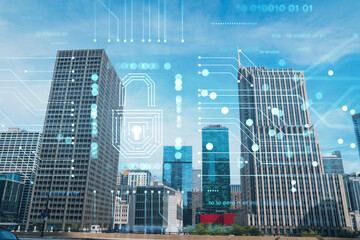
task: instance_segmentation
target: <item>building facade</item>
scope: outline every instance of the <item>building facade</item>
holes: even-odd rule
[[[203,209],[210,210],[208,209],[217,210],[225,210],[229,208],[231,204],[230,185],[230,169],[229,146],[229,136],[227,128],[219,125],[211,125],[202,129],[202,191]]]
[[[360,211],[360,172],[354,172],[354,173],[344,176],[344,180],[346,187],[347,193],[348,205],[349,211]]]
[[[50,212],[46,224],[54,226],[54,230],[77,229],[75,230],[89,229],[91,225],[98,225],[102,228],[111,228],[112,212],[112,193],[116,188],[117,173],[119,157],[119,153],[112,145],[111,141],[113,133],[112,124],[112,111],[119,109],[119,102],[122,85],[108,57],[103,49],[94,49],[92,50],[70,50],[58,51],[54,71],[44,125],[40,154],[39,169],[35,182],[31,206],[31,214],[27,222],[37,225],[37,229],[42,229],[43,219],[42,213]]]
[[[117,177],[116,185],[118,186],[122,184],[123,174],[124,173],[118,172]]]
[[[334,173],[337,174],[344,174],[344,170],[341,153],[340,151],[334,151],[333,153],[327,154],[322,154],[322,156],[324,168],[325,173],[330,174]]]
[[[25,130],[17,128],[9,128],[8,132],[0,132],[0,173],[13,173],[20,174],[23,185],[19,216],[19,220],[18,224],[20,224],[22,229],[24,229],[28,217],[32,193],[33,189],[33,185],[38,168],[39,156],[39,152],[41,140],[41,133],[37,132],[28,132]]]
[[[181,192],[182,196],[183,204],[183,226],[191,225],[191,205],[192,181],[192,146],[182,146],[180,149],[174,146],[164,146],[163,153],[163,184]]]
[[[193,191],[192,194],[192,225],[195,225],[199,223],[200,221],[200,217],[199,219],[200,213],[202,209],[203,200],[202,199],[203,195],[201,191]]]
[[[127,185],[132,187],[143,186],[149,186],[150,184],[151,179],[151,175],[150,171],[146,170],[129,170],[127,177],[128,183],[127,181]]]
[[[15,230],[20,221],[20,209],[22,197],[23,195],[24,183],[20,175],[15,173],[0,173],[0,225],[5,224],[8,230]]]
[[[130,231],[136,233],[181,233],[183,225],[182,219],[183,207],[181,192],[166,186],[159,182],[155,182],[150,186],[138,186],[135,193],[132,194],[132,198],[134,203],[130,209],[129,226]]]
[[[263,67],[240,67],[238,74],[238,92],[239,98],[241,141],[241,156],[244,166],[241,170],[242,224],[250,226],[258,226],[260,230],[266,234],[295,234],[312,229],[323,234],[336,235],[342,228],[349,228],[350,224],[342,176],[337,174],[325,174],[319,146],[313,125],[310,120],[304,74],[290,69],[267,69]]]
[[[360,113],[356,113],[358,114],[354,114],[352,117],[353,122],[354,126],[356,140],[358,148],[359,155],[360,157]]]
[[[235,209],[240,209],[241,207],[241,193],[240,188],[241,190],[241,185],[237,185],[234,184],[230,185],[231,193],[231,206]]]
[[[193,191],[202,191],[202,186],[201,179],[202,179],[201,174],[201,172],[202,174],[201,169],[193,169],[192,177],[192,181],[193,187],[192,185]]]
[[[129,208],[130,204],[126,201],[122,200],[120,197],[116,196],[115,198],[114,211],[114,223],[113,229],[116,229],[125,231],[124,228],[128,225],[129,215]]]

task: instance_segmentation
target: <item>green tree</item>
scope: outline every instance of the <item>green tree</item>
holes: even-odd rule
[[[317,232],[311,229],[309,231],[301,232],[300,236],[305,237],[320,237],[320,234]]]
[[[200,223],[196,225],[195,229],[195,233],[199,235],[206,235],[208,233],[206,229],[204,224]]]
[[[339,233],[339,237],[344,238],[353,238],[355,237],[354,233],[345,229],[342,229]]]

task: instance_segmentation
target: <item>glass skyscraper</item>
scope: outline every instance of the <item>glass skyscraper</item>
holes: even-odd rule
[[[28,217],[29,211],[33,188],[33,183],[38,170],[39,152],[42,134],[39,132],[29,132],[23,129],[15,128],[9,128],[8,132],[0,132],[0,173],[15,173],[20,175],[23,186],[19,215],[19,223],[22,229],[24,228]]]
[[[360,157],[360,113],[356,113],[358,114],[354,114],[352,117],[353,120],[355,133],[357,145],[358,147],[359,155]]]
[[[98,225],[102,228],[110,228],[112,216],[111,210],[113,200],[111,191],[116,191],[116,185],[119,153],[112,145],[111,141],[113,133],[112,124],[112,111],[119,109],[120,93],[122,86],[118,76],[108,57],[103,49],[94,49],[92,50],[70,50],[58,51],[53,76],[43,131],[43,135],[40,152],[39,170],[35,182],[31,207],[31,216],[28,222],[37,225],[37,229],[41,229],[44,217],[41,213],[50,212],[47,223],[57,229],[63,231],[69,227],[75,230],[89,229],[91,225]]]
[[[163,184],[181,192],[183,201],[184,211],[183,215],[184,225],[191,225],[191,209],[192,183],[192,146],[183,146],[179,147],[171,146],[164,146],[163,159]]]
[[[266,234],[291,234],[312,229],[321,233],[336,236],[341,229],[350,227],[350,221],[348,213],[343,180],[341,174],[325,174],[319,146],[313,125],[310,120],[309,107],[306,90],[304,73],[290,69],[267,69],[263,67],[240,67],[238,74],[238,88],[240,116],[241,144],[241,160],[244,164],[241,173],[242,225],[257,226]]]
[[[218,125],[211,125],[202,129],[202,177],[203,209],[208,210],[225,210],[229,208],[231,204],[230,183],[230,169],[229,146],[229,137],[228,128]]]

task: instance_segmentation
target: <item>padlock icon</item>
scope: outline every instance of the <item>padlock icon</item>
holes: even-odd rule
[[[147,74],[141,73],[130,73],[122,79],[121,95],[120,104],[120,110],[112,110],[112,144],[125,158],[150,158],[154,152],[162,146],[163,138],[163,111],[160,109],[156,109],[155,98],[155,83]],[[135,81],[140,81],[147,85],[147,107],[140,109],[130,109],[126,108],[127,99],[126,94],[126,88]]]

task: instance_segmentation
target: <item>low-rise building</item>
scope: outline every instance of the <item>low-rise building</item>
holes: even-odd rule
[[[130,204],[129,221],[129,228],[130,232],[139,233],[181,233],[183,226],[182,215],[183,209],[183,205],[181,193],[159,182],[155,182],[148,186],[137,186],[135,192],[130,197],[134,204]]]

